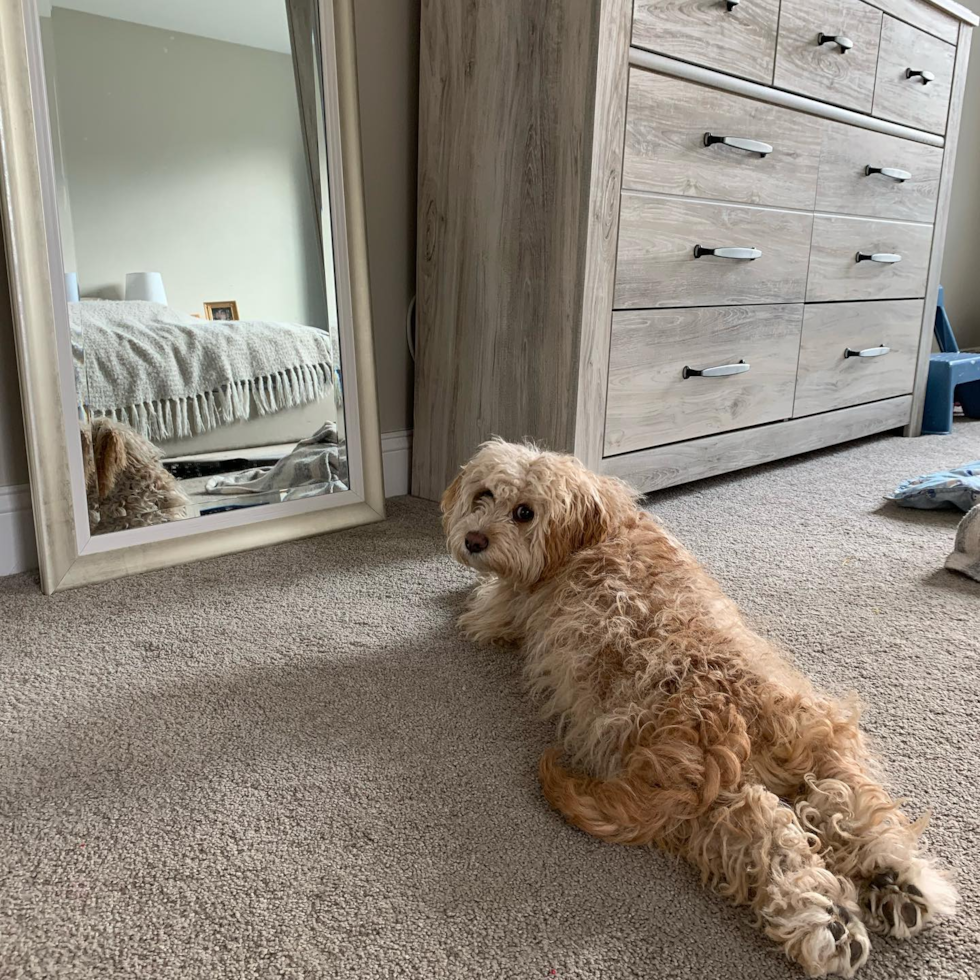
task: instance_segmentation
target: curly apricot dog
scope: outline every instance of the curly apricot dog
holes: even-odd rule
[[[919,847],[924,818],[912,823],[876,777],[853,704],[835,700],[814,689],[769,643],[748,628],[734,605],[689,553],[638,506],[625,483],[592,474],[571,457],[497,441],[485,444],[446,490],[442,504],[450,554],[482,575],[459,625],[474,640],[524,644],[529,685],[558,724],[561,746],[544,754],[539,771],[545,796],[573,825],[610,842],[657,845],[692,862],[718,893],[752,907],[765,931],[812,977],[833,973],[849,977],[867,960],[871,945],[866,930],[907,938],[955,908],[956,890]],[[568,771],[558,763],[562,749],[570,763]]]

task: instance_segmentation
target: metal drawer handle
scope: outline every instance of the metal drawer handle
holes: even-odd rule
[[[828,42],[833,42],[838,46],[841,54],[846,54],[848,50],[852,48],[853,44],[852,40],[844,35],[834,35],[818,33],[818,45],[821,46]]]
[[[751,139],[745,138],[714,135],[707,131],[704,135],[704,144],[707,148],[714,144],[720,144],[748,152],[757,153],[763,158],[773,151],[773,147],[767,143]]]
[[[891,264],[900,262],[902,258],[901,254],[889,253],[865,253],[859,251],[856,256],[856,262],[869,261],[885,264]]]
[[[740,0],[725,0],[726,4],[727,12],[732,12],[736,6],[740,3]]]
[[[682,376],[685,380],[691,377],[720,377],[736,375],[745,373],[750,370],[750,364],[744,362],[744,360],[741,360],[737,363],[720,365],[703,369],[695,369],[685,366],[682,371]]]
[[[882,356],[890,353],[890,349],[887,345],[859,350],[855,350],[850,348],[846,348],[844,354],[845,359],[852,357],[859,357],[866,358]]]
[[[869,166],[865,167],[865,174],[868,176],[875,174],[880,174],[890,178],[898,182],[903,182],[912,178],[911,172],[900,169],[886,167],[882,168]]]
[[[910,79],[914,77],[921,77],[923,86],[935,80],[935,75],[931,72],[927,70],[915,70],[911,68],[907,68],[906,73],[906,78]]]
[[[694,246],[694,257],[699,258],[706,255],[711,255],[724,258],[742,260],[754,260],[761,257],[762,253],[760,249],[743,247],[728,247],[710,248],[704,247],[699,244]]]

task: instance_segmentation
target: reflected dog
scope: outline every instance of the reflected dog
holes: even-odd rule
[[[100,416],[81,429],[81,435],[91,529],[101,533],[155,525],[182,519],[192,514],[192,504],[176,480],[161,463],[161,452],[149,441],[126,424]]]
[[[635,495],[623,482],[593,474],[571,457],[495,440],[484,445],[453,481],[441,501],[450,554],[481,574],[459,625],[475,641],[523,644],[529,689],[543,701],[545,715],[557,722],[560,746],[543,755],[539,773],[546,798],[572,824],[608,842],[657,845],[690,861],[719,893],[753,909],[765,933],[811,976],[852,976],[870,955],[869,930],[906,939],[955,908],[956,890],[920,846],[925,817],[912,822],[881,784],[858,723],[857,704],[833,699],[814,688],[772,645],[747,627],[735,605],[689,553],[636,503]]]

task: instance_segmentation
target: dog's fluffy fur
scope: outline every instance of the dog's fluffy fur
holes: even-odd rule
[[[81,436],[91,529],[106,532],[154,525],[181,519],[190,515],[191,503],[175,479],[161,463],[161,453],[155,446],[130,427],[121,422],[99,417],[81,429]]]
[[[719,893],[753,908],[764,930],[810,975],[853,975],[869,956],[867,930],[907,938],[954,909],[957,892],[923,851],[919,839],[926,820],[911,821],[880,783],[859,726],[857,704],[835,700],[815,690],[769,643],[746,627],[737,609],[689,553],[636,505],[635,495],[620,481],[594,475],[573,458],[495,440],[483,446],[448,488],[441,502],[450,553],[482,575],[459,625],[473,640],[523,644],[529,685],[558,725],[561,747],[544,753],[539,772],[545,796],[572,824],[609,842],[656,845],[690,860]],[[466,547],[466,534],[486,537],[487,548],[473,555]],[[534,513],[530,521],[514,519],[522,503]]]

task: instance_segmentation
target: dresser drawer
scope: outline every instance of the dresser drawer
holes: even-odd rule
[[[910,393],[913,389],[923,309],[921,299],[865,303],[840,303],[805,306],[794,411],[794,418]]]
[[[803,307],[799,305],[758,306],[622,312],[613,315],[604,451],[607,456],[787,418],[792,414]],[[742,373],[723,373],[717,376],[690,374],[712,368]]]
[[[944,134],[951,90],[956,48],[949,44],[891,17],[885,16],[883,21],[877,75],[874,91],[873,115],[938,134]],[[915,72],[930,73],[924,76]]]
[[[622,196],[614,304],[615,308],[640,308],[802,302],[805,290],[812,214],[753,207],[702,202],[625,192]],[[703,253],[703,249],[733,248],[756,249],[762,254],[755,259],[731,258]],[[696,258],[696,245],[703,254]]]
[[[933,226],[819,214],[814,217],[806,296],[808,302],[924,297]],[[882,258],[898,255],[901,261],[893,262],[857,258],[859,252],[862,256],[876,255]]]
[[[821,141],[821,124],[815,117],[683,80],[635,68],[630,70],[623,172],[623,188],[801,209],[813,209]],[[739,145],[728,145],[717,141],[724,139],[741,141]]]
[[[780,0],[746,0],[728,11],[725,0],[634,0],[632,45],[766,84],[771,83]]]
[[[782,0],[774,80],[775,86],[863,112],[870,112],[872,107],[882,12],[858,0]],[[845,54],[840,45],[831,40],[819,41],[821,35],[840,38],[842,44],[851,43]]]
[[[940,148],[832,121],[824,121],[816,200],[816,210],[917,221],[932,222],[935,214],[943,152]]]

